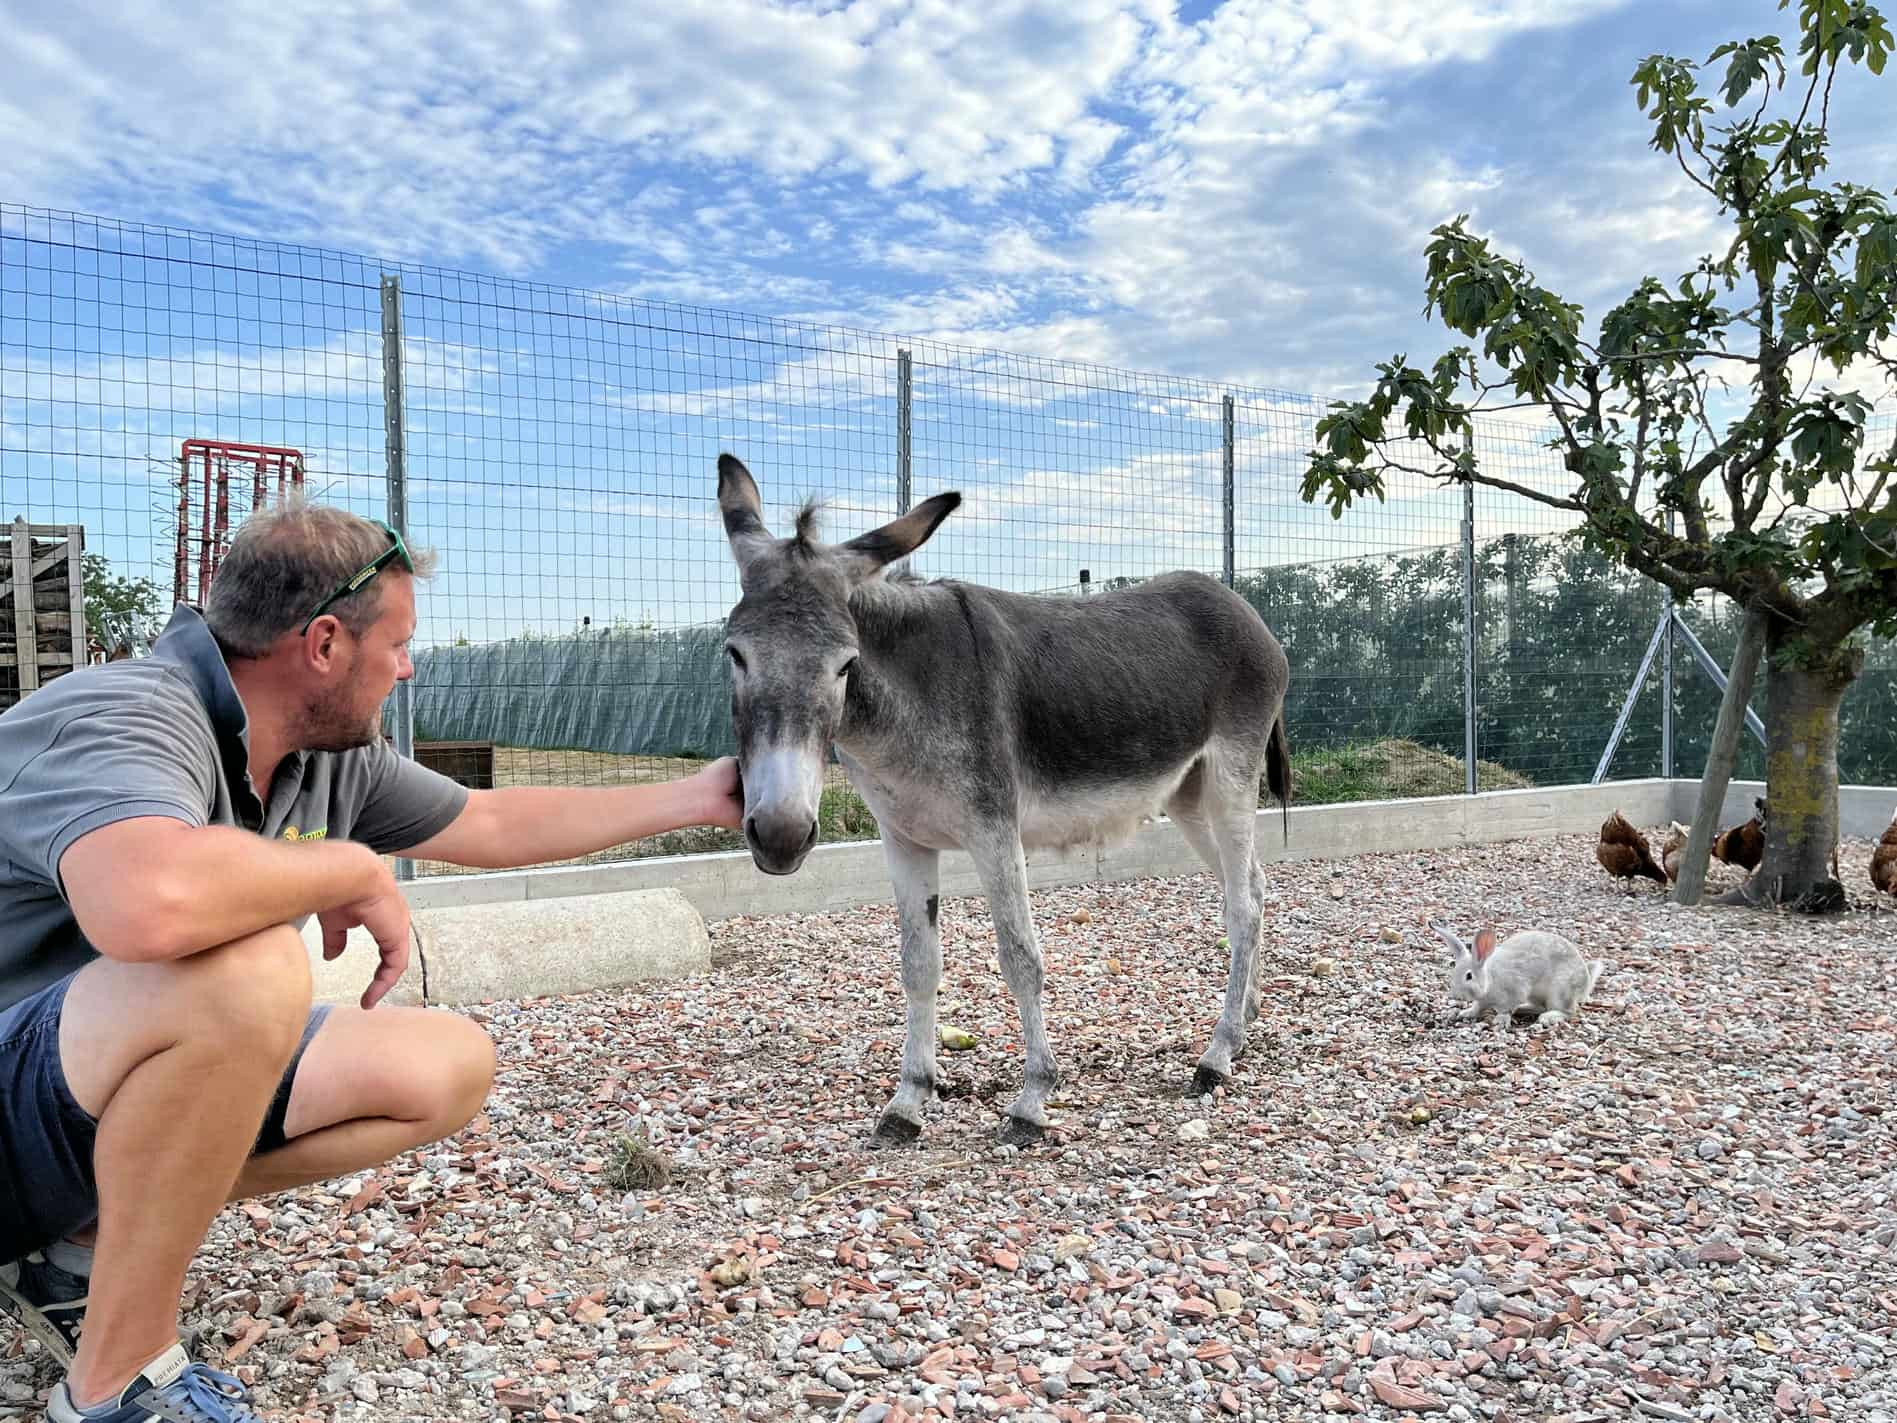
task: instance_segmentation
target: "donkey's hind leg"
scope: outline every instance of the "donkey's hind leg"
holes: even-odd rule
[[[997,954],[1002,973],[1018,1005],[1025,1050],[1025,1075],[1022,1093],[1008,1107],[1002,1143],[1021,1146],[1042,1140],[1046,1129],[1046,1102],[1058,1083],[1058,1073],[1041,1014],[1045,967],[1032,921],[1023,848],[1013,827],[1008,825],[969,843],[967,848],[983,883],[997,939]]]
[[[1195,772],[1165,808],[1168,816],[1215,876],[1224,877],[1218,845],[1200,802],[1201,796],[1199,772]],[[1247,1027],[1256,1020],[1259,1010],[1257,975],[1254,970],[1251,988],[1247,995],[1244,1020]],[[1263,895],[1262,873],[1253,865],[1252,899],[1262,905]]]
[[[1228,747],[1208,756],[1200,799],[1200,818],[1207,823],[1217,853],[1230,957],[1226,995],[1221,1015],[1195,1073],[1189,1093],[1195,1097],[1211,1091],[1230,1076],[1233,1060],[1244,1051],[1246,1031],[1260,1009],[1255,977],[1263,901],[1263,878],[1255,858],[1254,835],[1258,802],[1257,789],[1262,746],[1254,751]]]
[[[924,1110],[937,1089],[937,997],[943,967],[939,931],[939,852],[908,844],[887,831],[883,838],[886,863],[891,875],[899,917],[901,974],[906,1003],[906,1031],[898,1089],[880,1116],[873,1140],[882,1145],[914,1143],[922,1131]]]
[[[1166,814],[1215,876],[1221,873],[1220,855],[1202,805],[1206,774],[1206,763],[1203,758],[1196,762],[1165,805]]]

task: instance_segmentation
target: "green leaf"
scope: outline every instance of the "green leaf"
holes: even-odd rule
[[[1732,56],[1728,65],[1721,95],[1727,107],[1737,107],[1755,85],[1767,79],[1769,70],[1775,69],[1782,84],[1784,73],[1781,48],[1777,37],[1769,36],[1762,39],[1748,40],[1742,44],[1730,42],[1722,45],[1708,58],[1711,63],[1728,54]]]

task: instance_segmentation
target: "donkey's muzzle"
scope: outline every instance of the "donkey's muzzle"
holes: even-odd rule
[[[787,875],[795,871],[818,839],[819,827],[814,819],[753,814],[745,818],[743,825],[745,839],[758,870],[774,875]]]

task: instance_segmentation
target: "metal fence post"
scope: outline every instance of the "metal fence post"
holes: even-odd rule
[[[898,349],[897,423],[897,483],[896,512],[899,516],[909,510],[912,493],[912,352],[907,349]]]
[[[1674,774],[1674,695],[1673,662],[1674,641],[1672,612],[1674,611],[1670,592],[1662,587],[1661,596],[1669,614],[1666,622],[1662,650],[1661,683],[1662,705],[1661,749],[1661,778],[1670,780]],[[1673,514],[1669,511],[1667,518],[1667,531],[1670,537],[1673,532]]]
[[[1475,795],[1478,791],[1475,659],[1476,653],[1475,620],[1476,615],[1474,526],[1475,512],[1473,479],[1464,481],[1464,510],[1462,524],[1461,557],[1463,582],[1463,686],[1465,759],[1465,794]],[[1465,451],[1472,451],[1472,434],[1465,434]]]
[[[1225,394],[1222,400],[1222,468],[1223,580],[1229,588],[1235,581],[1235,405],[1233,395]]]
[[[406,539],[408,534],[406,476],[403,341],[400,280],[397,274],[383,273],[380,283],[383,357],[387,516],[389,524]],[[403,680],[395,687],[393,721],[395,749],[399,755],[412,759],[414,754],[413,691],[411,683]],[[411,859],[397,858],[396,877],[407,881],[416,877],[415,864]]]

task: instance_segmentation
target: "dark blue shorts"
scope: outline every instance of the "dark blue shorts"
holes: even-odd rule
[[[58,1034],[61,1010],[72,975],[0,1011],[0,1263],[7,1263],[91,1224],[98,1215],[92,1156],[98,1123],[72,1098],[60,1060]],[[284,1145],[283,1124],[292,1081],[304,1051],[328,1012],[327,1005],[312,1010],[302,1038],[280,1081],[255,1148],[264,1152]]]

